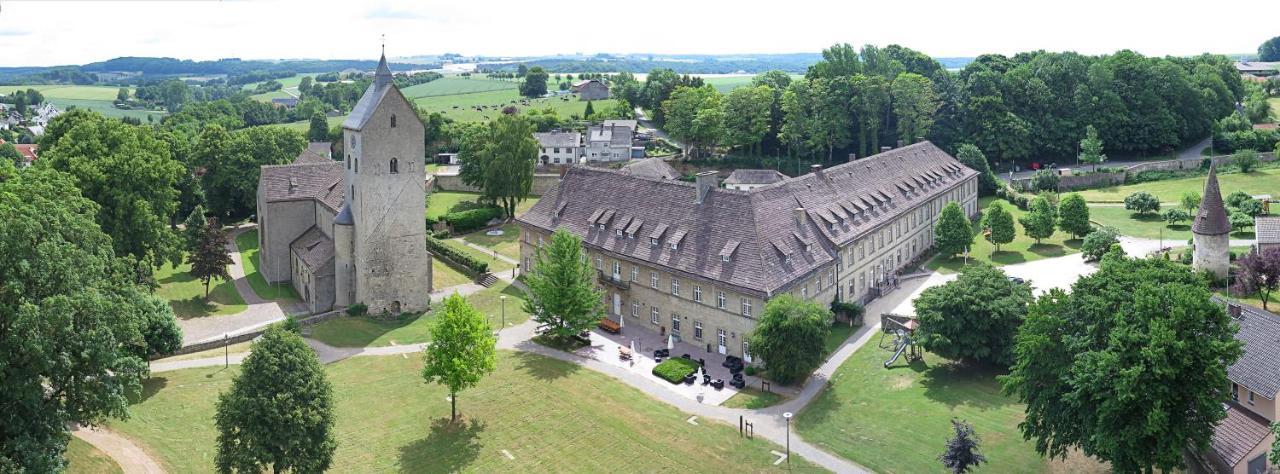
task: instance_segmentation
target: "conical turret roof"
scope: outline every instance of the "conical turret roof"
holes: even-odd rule
[[[1200,206],[1192,226],[1193,233],[1204,235],[1220,235],[1229,233],[1231,228],[1222,198],[1216,173],[1216,164],[1211,164],[1205,185]]]
[[[382,85],[389,84],[392,80],[392,75],[387,62],[384,51],[375,72],[374,81],[378,85]]]

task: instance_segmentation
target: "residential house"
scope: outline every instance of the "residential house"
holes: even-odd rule
[[[1280,315],[1247,305],[1228,303],[1228,311],[1240,326],[1235,338],[1243,343],[1244,353],[1239,360],[1228,368],[1228,377],[1231,381],[1230,400],[1225,405],[1228,415],[1216,427],[1210,443],[1211,449],[1207,457],[1215,472],[1247,474],[1272,472],[1275,467],[1266,458],[1275,438],[1269,426],[1278,419],[1276,399],[1280,391]]]
[[[1255,218],[1255,248],[1260,252],[1276,248],[1280,248],[1280,216],[1261,215]]]
[[[587,162],[605,162],[629,160],[632,156],[633,140],[634,134],[633,129],[624,125],[616,124],[607,125],[601,124],[589,126],[587,133],[584,152]]]
[[[811,173],[747,191],[718,188],[715,171],[698,174],[695,183],[645,176],[637,172],[575,166],[526,213],[518,217],[522,272],[535,266],[535,254],[555,230],[564,230],[581,237],[589,261],[597,271],[597,285],[605,291],[606,318],[623,323],[627,330],[644,330],[670,335],[717,352],[753,360],[746,339],[770,298],[787,293],[825,306],[834,300],[868,302],[896,284],[897,273],[928,254],[934,243],[934,224],[944,204],[956,202],[970,215],[977,213],[977,173],[926,141],[826,169],[816,165]]]
[[[761,169],[739,169],[733,171],[730,175],[724,182],[725,188],[744,191],[748,191],[752,189],[776,183],[786,179],[787,176],[775,170]]]
[[[582,143],[582,134],[578,132],[553,131],[542,133],[534,133],[534,138],[538,141],[540,153],[539,162],[543,165],[557,164],[564,165],[578,163],[584,155]]]
[[[592,100],[599,100],[608,99],[610,96],[609,86],[597,79],[590,79],[576,82],[571,87],[572,92],[579,94],[579,99],[583,101]]]

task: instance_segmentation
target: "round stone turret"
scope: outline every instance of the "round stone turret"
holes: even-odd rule
[[[1209,271],[1219,278],[1226,278],[1229,270],[1229,235],[1231,228],[1222,198],[1216,173],[1216,165],[1211,163],[1200,206],[1192,226],[1194,250],[1192,268],[1197,271]]]

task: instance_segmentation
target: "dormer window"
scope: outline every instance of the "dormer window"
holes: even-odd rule
[[[672,250],[678,250],[679,248],[679,242],[677,241],[671,241],[669,247]]]
[[[624,229],[619,228],[617,229],[615,229],[615,234],[617,238],[622,238],[624,233],[623,230]]]
[[[395,115],[394,114],[390,116],[390,128],[396,128],[397,124],[397,119]]]
[[[729,262],[730,260],[730,256],[728,255],[721,255],[721,261],[724,262]]]
[[[399,174],[398,165],[398,159],[394,157],[390,160],[389,169],[391,174]],[[394,122],[394,116],[393,118],[393,124]]]
[[[659,239],[657,238],[651,237],[650,240],[651,247],[657,247],[659,244]]]

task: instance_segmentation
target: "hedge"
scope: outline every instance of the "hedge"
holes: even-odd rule
[[[479,274],[484,274],[488,272],[488,263],[476,259],[469,254],[463,252],[446,245],[432,237],[428,236],[426,239],[428,249],[434,254],[456,263],[462,265]]]
[[[480,208],[446,214],[442,219],[452,227],[454,232],[461,233],[485,227],[489,221],[501,217],[503,211],[499,208],[493,207]]]
[[[699,368],[699,364],[695,361],[678,357],[666,359],[653,368],[652,373],[656,376],[674,384],[682,383],[686,377],[692,374]]]

